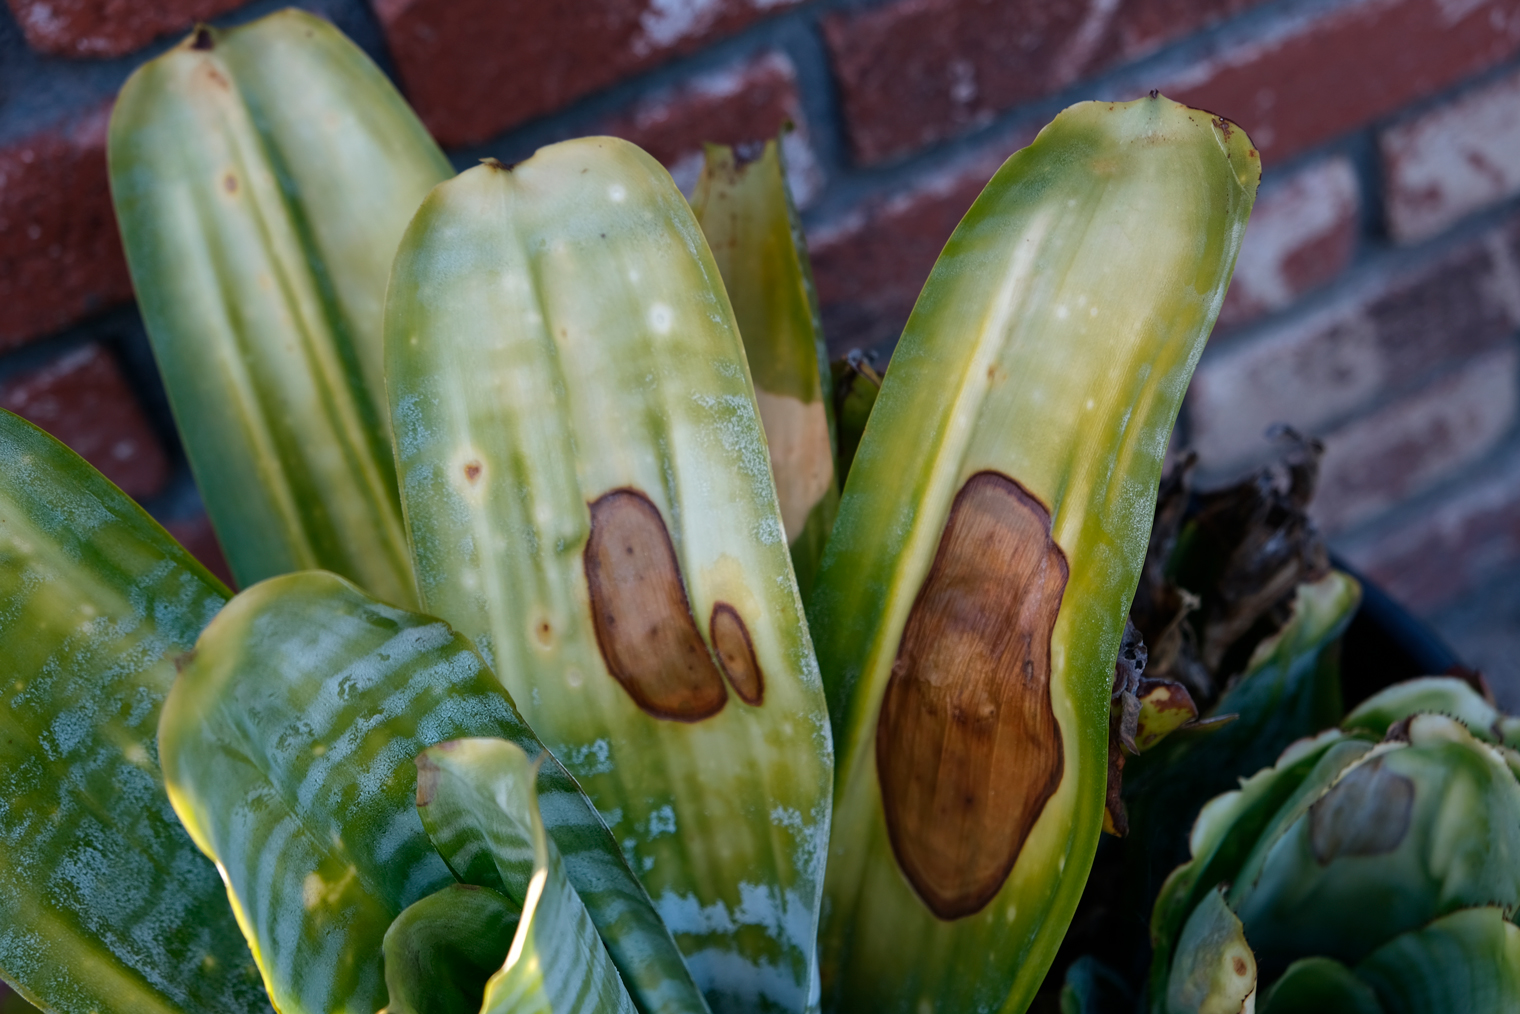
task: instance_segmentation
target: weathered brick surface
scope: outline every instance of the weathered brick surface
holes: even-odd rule
[[[1273,31],[1221,51],[1175,79],[1158,85],[1173,98],[1223,115],[1242,125],[1262,152],[1267,165],[1352,130],[1520,53],[1520,0],[1357,0],[1331,11],[1283,21]]]
[[[1320,482],[1310,513],[1325,531],[1334,533],[1369,519],[1466,467],[1494,449],[1515,425],[1517,402],[1517,374],[1520,358],[1513,346],[1468,361],[1456,372],[1326,435]]]
[[[1268,450],[1261,433],[1280,421],[1314,434],[1367,406],[1386,393],[1409,386],[1428,373],[1501,346],[1520,322],[1520,283],[1508,229],[1495,229],[1487,236],[1404,273],[1365,280],[1325,309],[1239,340],[1227,340],[1206,352],[1187,396],[1192,439],[1206,469],[1227,470],[1261,457]]]
[[[1355,252],[1359,233],[1359,188],[1352,164],[1341,156],[1310,165],[1258,196],[1219,320],[1220,327],[1235,326],[1267,313],[1284,309],[1305,293],[1334,279],[1348,266]]]
[[[1520,564],[1520,460],[1512,455],[1496,460],[1489,473],[1454,489],[1423,510],[1411,513],[1397,525],[1341,548],[1351,563],[1404,604],[1422,612],[1429,612],[1505,572],[1513,573]]]
[[[135,397],[110,352],[93,343],[74,350],[42,368],[0,382],[0,406],[23,417],[67,444],[131,497],[145,500],[161,490],[169,475],[166,454],[148,424]]]
[[[1413,242],[1434,235],[1473,211],[1520,193],[1520,73],[1511,75],[1380,133],[1379,143],[1384,162],[1386,214],[1390,233],[1401,242]]]
[[[980,125],[1021,101],[1047,95],[1095,70],[1150,51],[1201,26],[1251,6],[1259,0],[1035,0],[1014,4],[1002,0],[897,0],[882,6],[839,12],[824,19],[823,27],[841,94],[852,151],[860,163],[873,163],[899,156]]]
[[[94,311],[130,299],[131,289],[109,194],[105,155],[105,135],[109,111],[100,108],[72,126],[40,133],[0,147],[0,350],[58,329]]]
[[[193,517],[170,521],[165,527],[173,537],[215,575],[230,588],[237,589],[229,565],[217,539],[208,517],[203,512]]]
[[[783,139],[783,151],[794,196],[799,205],[807,205],[822,187],[822,175],[808,139],[809,132],[798,90],[795,68],[784,54],[768,52],[729,67],[701,74],[686,82],[643,96],[633,108],[601,125],[600,131],[634,141],[668,167],[680,188],[690,196],[703,164],[703,142],[735,144],[773,139],[788,121],[796,128]]]
[[[163,35],[186,29],[197,21],[206,20],[241,6],[245,0],[35,0],[7,0],[30,47],[41,52],[68,57],[114,57],[130,53]]]
[[[456,145],[480,142],[505,129],[557,109],[621,79],[738,30],[798,0],[709,0],[671,3],[666,0],[576,0],[559,4],[522,0],[375,0],[374,5],[408,97],[441,144]]]
[[[825,335],[832,354],[839,355],[852,348],[885,348],[898,337],[939,253],[964,214],[1007,155],[1033,140],[1031,132],[1012,136],[976,154],[924,176],[903,191],[867,201],[850,214],[808,232],[809,248],[820,301]]]

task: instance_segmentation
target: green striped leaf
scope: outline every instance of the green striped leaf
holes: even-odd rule
[[[160,706],[175,677],[175,663],[227,599],[227,591],[140,509],[72,451],[9,412],[0,414],[0,638],[7,658],[0,716],[0,975],[36,1004],[66,1014],[93,1012],[237,1012],[269,1009],[215,869],[186,836],[164,794],[155,741]]]
[[[552,840],[569,880],[586,906],[637,1007],[646,1014],[707,1014],[708,1008],[670,934],[608,829],[590,806],[576,783],[551,754],[542,754],[533,803],[550,815]],[[418,812],[435,848],[462,882],[495,890],[522,904],[537,861],[531,837],[513,817],[487,805],[487,774],[503,763],[500,748],[479,745],[431,750],[418,757]],[[444,755],[454,760],[445,772],[437,764]]]
[[[387,1014],[478,1014],[487,982],[503,964],[519,924],[520,906],[494,891],[468,884],[452,884],[410,905],[391,924],[384,936],[385,979],[389,995]]]
[[[390,261],[407,221],[431,186],[452,174],[438,147],[381,72],[325,19],[288,9],[226,32],[201,26],[184,43],[139,69],[124,86],[111,119],[109,153],[113,196],[137,297],[194,472],[233,572],[243,586],[285,571],[321,567],[343,574],[387,601],[405,605],[416,601],[387,432],[381,350],[381,312]]]
[[[196,842],[225,869],[229,891],[270,992],[283,1011],[374,1010],[385,1002],[380,959],[385,928],[406,906],[454,881],[448,866],[433,849],[415,806],[415,755],[437,742],[466,736],[503,736],[543,761],[538,788],[549,826],[598,927],[648,1013],[704,1010],[675,946],[597,814],[568,774],[541,746],[470,643],[438,620],[383,605],[332,574],[305,573],[268,580],[241,593],[206,631],[167,703],[159,738],[171,800]]]
[[[445,829],[445,840],[457,840],[460,824],[471,824],[494,863],[508,896],[522,906],[522,915],[505,962],[485,986],[482,1014],[593,1014],[618,1011],[632,1014],[634,1007],[583,903],[570,881],[560,851],[545,833],[535,786],[537,771],[521,748],[499,739],[454,740],[428,750],[418,757],[418,808],[432,832],[434,822]]]
[[[1111,687],[1125,619],[1144,561],[1165,448],[1187,384],[1222,302],[1259,180],[1260,160],[1242,131],[1227,121],[1153,95],[1133,103],[1083,103],[1067,109],[1000,168],[948,240],[907,322],[854,458],[807,612],[827,686],[839,759],[821,956],[826,1001],[848,1011],[1022,1010],[1038,990],[1081,895],[1103,822]]]
[[[415,755],[431,744],[465,735],[508,735],[533,741],[498,684],[466,641],[440,621],[385,606],[334,575],[312,571],[270,579],[238,594],[206,629],[164,706],[158,741],[170,799],[192,838],[222,869],[230,898],[275,1005],[285,1014],[372,1013],[386,1003],[381,957],[384,931],[403,908],[455,879],[431,846],[415,811]]]
[[[742,347],[717,271],[691,210],[660,166],[632,145],[608,137],[550,145],[515,167],[482,165],[435,189],[410,226],[393,270],[386,311],[387,366],[405,508],[424,602],[478,644],[549,749],[566,764],[598,808],[691,963],[692,974],[715,1007],[805,1009],[816,983],[815,934],[830,791],[831,751],[820,683],[803,619]]]
[[[810,587],[838,506],[833,406],[829,393],[829,367],[816,294],[801,226],[787,186],[780,145],[771,139],[754,158],[742,159],[728,146],[707,144],[704,168],[691,202],[722,276],[744,344],[766,440],[794,568],[804,598]]]

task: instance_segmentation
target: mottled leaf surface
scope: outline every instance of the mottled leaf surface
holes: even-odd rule
[[[439,620],[385,606],[333,574],[310,572],[270,579],[240,593],[204,632],[165,705],[158,739],[171,801],[194,840],[223,869],[229,894],[274,1002],[286,1014],[373,1013],[386,1003],[381,956],[385,929],[405,907],[455,880],[432,846],[415,811],[415,756],[429,745],[461,736],[502,735],[534,741],[498,683],[466,640]]]
[[[612,836],[573,781],[552,756],[544,754],[533,790],[533,808],[553,821],[550,834],[556,858],[593,920],[637,1007],[646,1014],[704,1014],[708,1010],[675,943]],[[537,859],[531,829],[525,817],[504,808],[503,798],[522,799],[518,789],[497,788],[515,785],[515,760],[507,744],[494,746],[483,743],[443,745],[418,756],[418,813],[437,850],[462,882],[499,891],[523,905]]]
[[[502,740],[477,739],[443,743],[418,757],[418,809],[434,812],[447,827],[471,821],[494,862],[508,895],[521,905],[522,914],[504,964],[486,984],[482,1014],[633,1014],[634,1007],[583,903],[570,881],[559,850],[545,832],[535,787],[538,771],[520,747]]]
[[[1107,781],[1110,696],[1125,617],[1144,562],[1165,448],[1186,387],[1223,299],[1260,177],[1259,157],[1242,131],[1227,121],[1155,96],[1130,103],[1081,103],[1064,111],[1000,168],[955,230],[936,262],[893,354],[850,469],[807,612],[826,686],[839,763],[820,949],[826,1003],[845,1011],[914,1012],[922,1008],[1023,1011],[1043,979],[1081,894],[1102,827]],[[1070,571],[1048,641],[1049,672],[1031,681],[1047,688],[1063,760],[1059,784],[1046,800],[995,896],[976,912],[942,921],[913,891],[893,855],[883,813],[878,716],[899,662],[904,635],[944,543],[953,504],[981,472],[1005,476],[1041,505]],[[947,710],[966,702],[966,729],[994,720],[996,708],[979,714],[966,680],[947,679],[941,696]],[[967,671],[989,669],[994,652],[966,657]],[[1004,564],[989,552],[988,573]],[[979,629],[969,618],[956,632]]]
[[[58,1012],[235,1012],[268,1010],[258,978],[213,865],[200,855],[175,816],[163,789],[155,740],[160,707],[175,677],[175,663],[226,600],[228,592],[137,506],[65,446],[8,412],[0,415],[0,642],[5,644],[5,679],[0,695],[0,975],[42,1006]]]
[[[714,1006],[802,1010],[816,1000],[815,942],[833,758],[822,689],[800,603],[742,345],[719,275],[691,209],[659,164],[627,141],[587,138],[546,147],[521,164],[483,164],[436,188],[420,209],[399,249],[385,308],[387,373],[406,516],[424,602],[478,644],[547,747],[564,762],[602,814]]]
[[[747,159],[728,146],[707,144],[704,168],[691,202],[723,279],[743,341],[764,429],[793,563],[804,599],[810,587],[838,506],[834,425],[826,348],[804,235],[786,184],[781,145],[773,139]]]

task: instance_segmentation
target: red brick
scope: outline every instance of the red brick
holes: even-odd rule
[[[556,109],[624,78],[746,27],[775,9],[794,4],[799,0],[577,0],[560,4],[520,0],[375,0],[374,4],[409,99],[440,142],[448,146],[482,142],[501,131]]]
[[[822,312],[824,331],[832,355],[840,355],[852,348],[880,348],[897,338],[944,244],[984,186],[1006,157],[1033,138],[1028,132],[919,179],[902,191],[868,200],[849,213],[808,233],[809,249]]]
[[[1221,327],[1233,326],[1286,307],[1303,295],[1340,275],[1354,255],[1359,229],[1359,185],[1349,160],[1337,157],[1312,165],[1262,193],[1256,202],[1219,321]]]
[[[1510,74],[1501,80],[1382,132],[1379,141],[1384,162],[1386,214],[1390,232],[1401,242],[1417,241],[1435,234],[1473,211],[1520,193],[1520,74]]]
[[[1485,456],[1515,426],[1517,403],[1516,383],[1520,357],[1511,346],[1472,360],[1455,373],[1326,435],[1318,490],[1309,512],[1324,531],[1334,534],[1374,517]]]
[[[822,22],[840,91],[852,150],[857,161],[868,164],[893,158],[985,123],[1016,104],[1051,93],[1084,76],[1121,60],[1141,55],[1202,26],[1254,5],[1257,0],[1032,0],[896,0],[883,6],[832,14]]]
[[[109,194],[104,139],[110,110],[101,108],[74,125],[33,135],[0,148],[0,350],[51,332],[97,310],[129,299],[132,292]]]
[[[188,28],[197,21],[206,20],[241,6],[246,0],[154,0],[150,3],[139,0],[8,0],[29,45],[40,52],[67,57],[116,57],[132,52],[163,35]]]
[[[219,579],[230,588],[237,589],[229,566],[208,517],[203,513],[193,517],[169,522],[165,526],[169,533]]]
[[[1520,460],[1513,457],[1496,462],[1489,473],[1444,495],[1440,502],[1410,515],[1394,527],[1341,547],[1350,562],[1401,602],[1420,612],[1429,612],[1496,577],[1520,567]]]
[[[1268,165],[1345,133],[1505,60],[1520,51],[1520,0],[1357,0],[1334,10],[1284,20],[1275,31],[1225,49],[1161,87],[1172,98],[1227,116],[1246,129]]]
[[[1232,470],[1269,452],[1261,433],[1279,421],[1313,434],[1438,370],[1501,346],[1520,323],[1520,288],[1507,226],[1399,274],[1377,273],[1359,281],[1323,310],[1269,328],[1244,340],[1227,340],[1207,350],[1187,396],[1191,438],[1207,470]]]
[[[1093,12],[1109,9],[1113,11],[1103,45],[1097,47],[1093,64],[1094,69],[1125,60],[1132,60],[1153,52],[1168,43],[1256,6],[1264,0],[1121,0],[1100,0],[1091,7]]]
[[[770,52],[644,96],[633,108],[601,125],[600,131],[634,141],[668,167],[679,186],[689,196],[703,165],[703,142],[734,144],[773,139],[788,121],[797,128],[783,139],[783,152],[795,201],[805,206],[821,188],[822,175],[809,142],[793,63],[780,53]]]
[[[93,342],[69,353],[40,369],[9,379],[0,385],[0,406],[21,416],[63,441],[131,497],[145,499],[160,491],[168,477],[168,461],[112,355]]]

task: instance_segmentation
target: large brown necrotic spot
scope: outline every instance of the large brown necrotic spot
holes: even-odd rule
[[[728,604],[720,602],[714,606],[710,621],[710,634],[720,666],[741,699],[753,706],[761,704],[764,690],[763,676],[746,626],[736,610]]]
[[[724,683],[692,616],[671,539],[657,507],[642,493],[627,489],[610,492],[590,505],[591,531],[583,557],[596,636],[608,670],[644,711],[658,718],[694,722],[720,711],[728,699]]]
[[[980,472],[968,480],[955,498],[931,568],[909,616],[881,706],[876,739],[876,757],[889,836],[900,867],[932,912],[946,920],[972,915],[990,902],[1004,883],[1037,818],[1061,781],[1064,763],[1062,743],[1050,696],[1050,641],[1069,572],[1064,555],[1051,537],[1049,511],[1014,480],[994,472]]]

